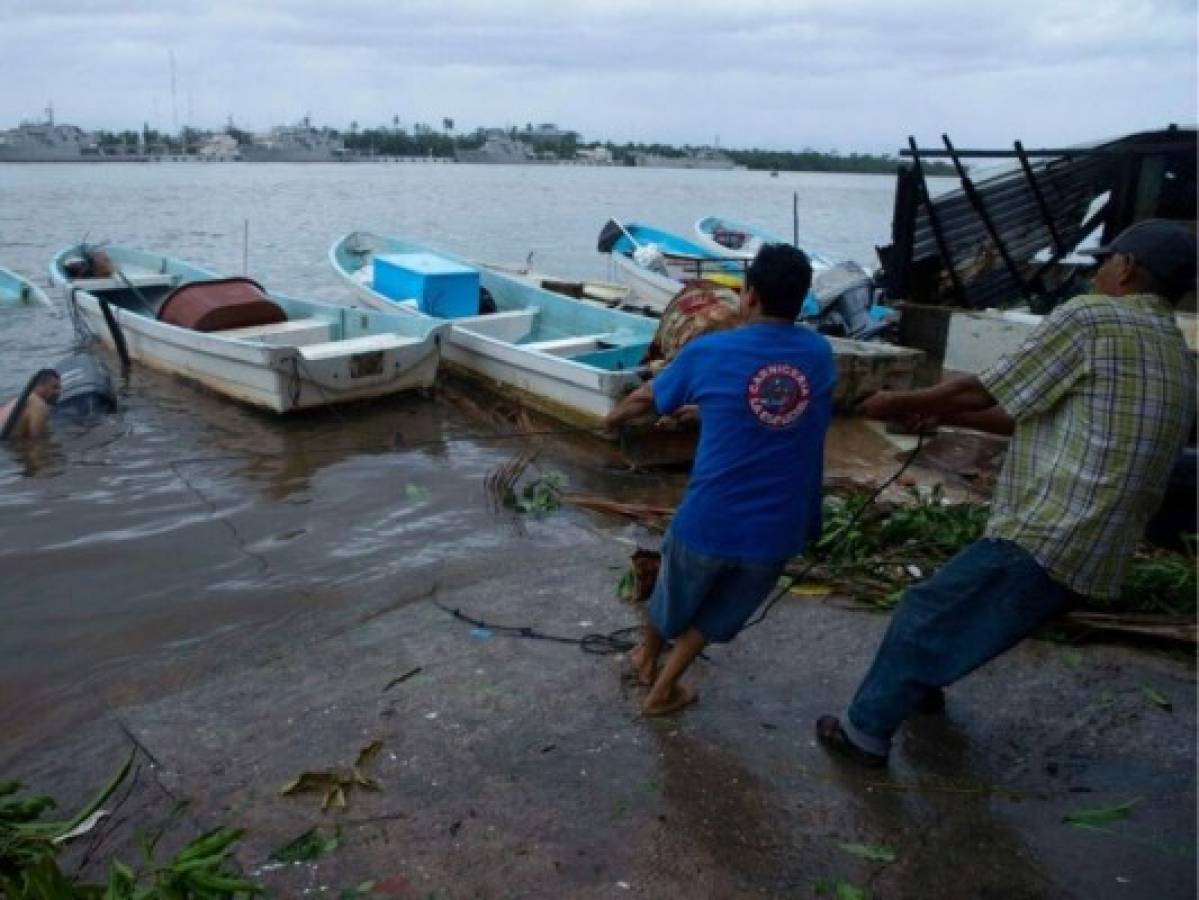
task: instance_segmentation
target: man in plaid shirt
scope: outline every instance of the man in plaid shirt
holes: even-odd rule
[[[954,378],[922,391],[876,393],[864,403],[866,415],[916,426],[939,423],[974,427],[1014,435],[996,488],[984,538],[961,551],[928,580],[907,591],[844,720],[825,715],[817,722],[817,736],[829,750],[869,766],[885,766],[893,734],[913,709],[938,710],[945,704],[942,689],[1005,651],[1080,596],[1117,597],[1126,564],[1163,495],[1172,465],[1189,431],[1195,407],[1195,370],[1171,306],[1195,284],[1196,238],[1179,223],[1151,219],[1128,228],[1095,254],[1101,261],[1091,295],[1074,298],[1050,313],[1020,348],[980,376]]]

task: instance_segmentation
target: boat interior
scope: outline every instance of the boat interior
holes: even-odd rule
[[[249,279],[227,279],[214,276],[195,277],[177,272],[155,272],[122,263],[119,276],[73,279],[70,285],[135,314],[182,327],[236,339],[277,346],[304,347],[306,358],[345,352],[349,341],[359,350],[384,349],[380,341],[386,337],[387,348],[420,342],[426,329],[410,317],[360,309],[313,303],[261,290],[232,297],[214,320],[212,310],[223,303],[218,287]],[[164,316],[177,297],[195,302],[196,314]],[[264,307],[273,310],[264,315]]]
[[[456,328],[473,335],[477,335],[550,356],[606,371],[630,371],[642,365],[657,326],[652,320],[639,321],[591,304],[579,303],[508,277],[486,268],[477,268],[480,286],[493,300],[494,312],[450,317]],[[350,252],[339,251],[339,258],[357,282],[365,286],[373,284],[373,256],[384,249],[383,245],[367,248],[360,244]],[[419,305],[415,298],[391,301],[415,310]]]

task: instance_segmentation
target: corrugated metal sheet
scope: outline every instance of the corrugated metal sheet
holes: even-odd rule
[[[974,199],[964,187],[932,199],[935,216],[930,216],[915,170],[900,174],[891,247],[879,249],[891,295],[925,303],[949,303],[976,308],[1009,306],[1032,298],[1041,307],[1051,305],[1062,274],[1035,258],[1044,250],[1056,258],[1069,252],[1100,222],[1108,237],[1134,221],[1157,214],[1179,214],[1177,209],[1164,213],[1146,199],[1160,201],[1167,188],[1144,189],[1141,162],[1151,157],[1166,159],[1164,170],[1190,184],[1189,218],[1194,220],[1195,130],[1173,130],[1145,133],[1032,161],[1030,167],[1054,227],[1048,223],[1027,173],[1018,165],[974,183]],[[1104,207],[1088,221],[1087,216],[1095,200],[1107,194]],[[1189,191],[1170,184],[1172,202]],[[1143,169],[1161,179],[1163,166],[1147,166]]]

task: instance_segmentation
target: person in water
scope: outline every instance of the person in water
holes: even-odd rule
[[[41,369],[34,375],[25,394],[17,397],[0,407],[0,436],[11,439],[40,437],[47,432],[51,407],[56,403],[61,392],[61,378],[54,369]]]
[[[820,533],[823,454],[837,372],[831,347],[825,336],[794,324],[810,287],[811,264],[803,252],[786,244],[765,244],[748,269],[740,301],[740,326],[691,339],[660,373],[627,396],[605,419],[606,428],[614,432],[624,421],[653,412],[665,417],[694,404],[703,423],[688,490],[663,542],[660,573],[649,601],[648,622],[641,642],[630,654],[640,683],[650,688],[641,710],[645,716],[672,714],[698,699],[695,691],[678,681],[707,643],[731,641],[776,585],[786,562]],[[656,664],[667,640],[676,641],[659,674]]]

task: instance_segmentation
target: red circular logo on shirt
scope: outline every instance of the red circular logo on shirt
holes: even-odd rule
[[[747,389],[747,401],[752,414],[764,425],[771,428],[784,428],[794,423],[804,412],[808,406],[811,393],[809,381],[802,371],[787,363],[773,363],[762,367],[750,378]]]

